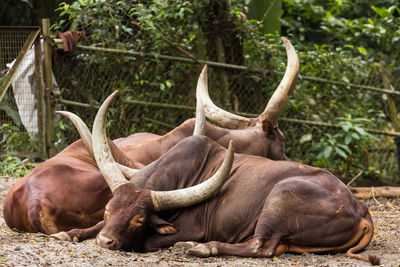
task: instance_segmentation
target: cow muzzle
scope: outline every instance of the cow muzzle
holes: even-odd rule
[[[111,237],[106,234],[99,233],[97,236],[96,241],[99,246],[103,248],[111,249],[112,250],[116,250],[120,248],[119,243],[116,238]]]

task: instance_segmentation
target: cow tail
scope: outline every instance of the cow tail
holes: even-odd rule
[[[363,256],[358,254],[354,254],[364,249],[369,243],[372,238],[373,234],[373,227],[372,222],[369,217],[369,220],[363,218],[360,223],[360,231],[363,231],[362,236],[358,244],[347,251],[346,254],[349,258],[353,258],[369,262],[373,265],[380,265],[380,259],[378,256],[372,255],[368,255],[368,257]]]

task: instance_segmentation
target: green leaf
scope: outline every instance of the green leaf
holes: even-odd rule
[[[347,145],[339,144],[338,146],[344,150],[349,154],[351,154],[351,150],[350,149]]]
[[[325,148],[324,152],[324,156],[325,158],[329,158],[331,155],[333,151],[333,147],[329,146]]]
[[[351,127],[352,127],[351,124],[345,123],[347,124],[343,124],[342,127],[342,129],[346,132],[348,132]]]
[[[383,18],[384,17],[384,13],[383,13],[382,9],[379,8],[372,5],[371,8],[372,9]]]
[[[368,135],[367,131],[366,133],[365,130],[363,128],[356,126],[353,128],[362,136]]]
[[[363,47],[357,47],[357,49],[361,54],[366,55],[367,55],[367,50]]]
[[[393,13],[397,8],[397,6],[395,5],[392,6],[387,9],[387,11],[391,14],[389,15],[393,15]]]
[[[321,159],[325,158],[324,155],[324,151],[322,151],[318,153],[317,158],[317,159]]]
[[[3,110],[11,119],[12,117],[13,122],[18,126],[20,126],[22,123],[20,119],[20,117],[18,111],[13,109],[8,103],[6,95],[5,94],[5,98],[4,96],[3,99],[0,103],[0,110]]]
[[[164,83],[160,83],[160,89],[161,91],[165,91],[165,84]]]
[[[345,141],[344,139],[346,145],[350,144],[352,140],[352,136],[350,135],[346,135],[345,137]]]
[[[359,140],[360,138],[360,136],[356,133],[352,132],[354,133],[351,133],[351,136],[355,139]]]
[[[346,159],[347,158],[347,154],[341,149],[339,147],[335,147],[335,152],[341,156],[342,157]]]
[[[167,80],[165,83],[168,88],[171,88],[173,84],[171,80]]]

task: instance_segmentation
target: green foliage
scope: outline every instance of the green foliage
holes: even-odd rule
[[[14,177],[21,177],[25,176],[30,172],[34,169],[33,168],[37,165],[36,163],[32,163],[28,160],[21,160],[20,158],[13,156],[6,156],[6,158],[0,162],[0,174],[5,176]]]
[[[314,127],[310,129],[303,125],[301,134],[297,125],[290,124],[282,128],[287,137],[287,150],[291,159],[329,168],[338,174],[352,176],[362,170],[375,179],[378,173],[379,166],[372,161],[369,151],[392,148],[388,142],[378,148],[376,138],[360,128],[369,127],[380,129],[391,129],[384,115],[385,106],[379,94],[350,87],[351,82],[382,87],[378,61],[384,58],[392,69],[399,56],[399,11],[396,0],[380,0],[373,3],[363,0],[336,0],[332,1],[310,0],[282,0],[282,35],[287,36],[295,46],[300,59],[300,81],[283,115],[287,117],[339,124],[341,130]],[[53,30],[63,30],[69,28],[85,31],[87,35],[81,43],[86,45],[124,49],[170,55],[206,59],[206,37],[209,32],[204,32],[200,22],[207,18],[208,0],[194,1],[135,1],[78,0],[70,4],[62,3],[58,9],[65,19],[54,25]],[[77,58],[75,76],[85,81],[78,86],[69,79],[64,87],[76,91],[68,99],[99,105],[112,90],[121,90],[121,99],[188,105],[194,104],[193,90],[201,67],[191,64],[165,60],[94,53],[81,53]],[[230,15],[236,24],[235,30],[242,46],[240,52],[247,67],[266,70],[265,73],[224,70],[229,77],[233,77],[230,86],[243,94],[239,101],[239,112],[259,113],[278,84],[286,67],[286,54],[279,36],[272,34],[263,34],[263,21],[244,19],[250,2],[234,0],[230,2]],[[137,131],[144,131],[162,134],[191,115],[186,111],[124,104],[110,116],[108,126],[112,138],[124,136]],[[63,120],[58,140],[75,134],[74,127]],[[302,79],[305,75],[334,80],[339,83],[325,83]],[[217,88],[215,69],[209,68],[209,88]],[[94,115],[78,108],[74,112],[85,115],[84,121],[92,123]],[[302,143],[297,143],[303,136],[310,136],[310,140],[303,139]],[[213,98],[218,92],[209,90]],[[214,19],[208,22],[217,23]]]
[[[353,118],[351,114],[349,114],[345,117],[341,117],[337,118],[338,126],[342,127],[342,131],[339,131],[333,134],[329,133],[324,133],[320,139],[313,141],[312,147],[312,151],[316,153],[314,165],[319,165],[326,166],[326,165],[335,167],[335,172],[349,172],[352,174],[358,171],[367,169],[370,164],[368,157],[368,147],[371,147],[379,139],[373,135],[366,132],[362,127],[370,126],[373,124],[370,119],[362,118]]]
[[[0,7],[0,25],[5,26],[36,26],[40,25],[40,20],[43,18],[49,18],[53,22],[57,21],[59,18],[58,14],[53,11],[59,4],[63,0],[48,0],[44,1],[24,0],[6,0],[1,2]],[[72,0],[66,0],[66,2],[72,2]]]
[[[318,43],[326,44],[332,47],[344,46],[353,47],[353,52],[362,54],[372,60],[376,61],[384,59],[389,63],[395,64],[395,57],[399,57],[399,41],[400,33],[398,29],[400,25],[400,11],[397,0],[383,0],[371,2],[360,0],[342,0],[330,1],[308,0],[304,1],[292,0],[283,0],[283,12],[284,10],[283,19],[284,31],[288,34],[292,34],[301,41],[309,44]]]
[[[331,1],[309,0],[304,1],[294,0],[283,0],[282,33],[289,36],[294,43],[301,44],[300,60],[301,74],[325,78],[345,83],[365,84],[382,87],[379,67],[377,63],[381,60],[385,60],[389,69],[394,69],[398,67],[399,54],[400,14],[397,0],[382,0],[371,2],[360,0],[343,0]],[[394,149],[392,140],[387,141],[382,136],[377,141],[368,134],[355,130],[368,126],[377,129],[387,129],[391,127],[384,115],[386,108],[379,94],[364,90],[357,90],[351,86],[301,81],[301,95],[298,95],[299,89],[295,91],[296,97],[292,98],[286,113],[301,118],[305,117],[317,121],[338,123],[342,127],[342,131],[333,131],[326,129],[312,133],[312,142],[307,159],[302,159],[309,163],[328,168],[337,174],[353,176],[363,169],[364,175],[372,179],[385,175],[375,159],[380,156],[378,151],[385,155],[387,150]],[[288,150],[300,154],[297,148],[289,143]],[[395,157],[386,160],[388,165],[395,167]],[[398,182],[397,176],[389,175],[388,180],[392,182]],[[399,87],[394,79],[391,79],[395,88]],[[307,142],[302,144],[303,151],[306,147]],[[353,125],[348,127],[349,119]]]
[[[18,111],[12,108],[8,102],[8,94],[5,94],[3,98],[0,103],[0,110],[2,110],[12,119],[14,124],[18,126],[19,126],[22,124],[19,116]],[[1,81],[0,79],[0,83],[1,85]]]
[[[82,40],[81,44],[94,46],[107,47],[178,56],[205,58],[205,38],[198,21],[207,16],[204,12],[200,12],[210,1],[173,1],[161,0],[163,1],[76,1],[71,4],[62,3],[57,11],[69,20],[59,22],[52,26],[53,30],[62,30],[68,27],[86,32],[86,37]],[[120,90],[129,101],[130,95],[134,95],[134,99],[144,99],[155,102],[162,100],[176,104],[195,104],[195,99],[186,100],[197,78],[193,73],[199,74],[196,69],[189,75],[187,70],[200,67],[185,63],[172,64],[168,61],[156,59],[150,60],[145,59],[102,54],[85,54],[77,58],[79,66],[83,68],[76,74],[77,78],[83,73],[88,73],[90,87],[85,90],[94,89],[89,93],[94,104],[100,104],[104,99],[106,90]],[[181,110],[170,110],[167,117],[164,110],[152,111],[152,116],[144,115],[150,111],[147,107],[141,113],[135,112],[133,108],[127,107],[123,115],[130,112],[135,113],[135,120],[150,118],[159,120],[170,125],[176,125],[176,118],[183,118]],[[166,131],[153,122],[149,122],[144,125],[133,127],[135,129],[144,129],[151,132],[162,133]],[[243,5],[241,1],[232,1],[232,10],[230,15],[239,22],[240,15],[239,8]],[[121,129],[123,120],[114,121],[112,129],[120,129],[119,134],[111,135],[116,137],[129,134]],[[250,32],[239,23],[239,36],[244,36]],[[71,100],[82,101],[82,97],[75,95],[76,99]],[[94,69],[96,79],[91,79]],[[93,120],[88,117],[88,122]],[[74,87],[68,84],[68,88]]]
[[[280,34],[280,21],[282,0],[253,0],[249,2],[249,6],[248,19],[255,19],[261,21],[262,23],[263,32],[266,33]]]
[[[189,1],[175,1],[174,4],[167,0],[161,1],[151,1],[143,3],[142,1],[90,1],[76,1],[71,4],[62,3],[58,9],[61,15],[67,15],[71,28],[86,31],[88,34],[86,40],[91,45],[98,45],[115,48],[134,49],[141,49],[141,51],[157,51],[161,52],[165,49],[171,50],[171,46],[180,47],[184,47],[188,50],[194,50],[194,41],[200,32],[197,23],[191,23],[196,20],[196,15],[194,11],[202,1],[197,1],[193,3]],[[65,27],[66,20],[63,20],[51,27],[55,30],[59,30]]]
[[[25,152],[27,153],[35,151],[37,147],[37,142],[36,144],[35,138],[26,132],[22,132],[19,128],[14,125],[10,123],[4,123],[0,128],[3,137],[0,143],[2,145],[5,147],[5,153],[11,153],[16,151],[21,152]]]
[[[21,132],[19,127],[13,126],[15,125],[8,123],[4,123],[0,128],[3,138],[0,143],[5,149],[4,150],[5,153],[0,157],[4,158],[0,163],[0,174],[3,175],[13,177],[20,177],[24,176],[30,172],[37,164],[29,162],[29,159],[23,160],[16,156],[16,152],[28,153],[37,150],[37,144],[35,139],[26,132]]]
[[[376,13],[369,17],[365,17],[354,19],[348,19],[346,27],[341,30],[343,41],[350,43],[357,44],[357,50],[362,54],[366,56],[368,55],[370,59],[377,61],[383,59],[394,65],[393,59],[399,56],[399,47],[400,33],[398,29],[400,25],[400,9],[395,5],[387,7],[381,7],[381,8],[371,5],[370,8]]]

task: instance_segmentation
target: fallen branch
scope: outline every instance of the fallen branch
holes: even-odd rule
[[[358,174],[347,183],[347,186],[350,186],[354,181],[360,177],[363,172],[364,171],[360,171]]]
[[[393,198],[394,197],[400,197],[400,187],[385,186],[377,187],[354,187],[348,186],[348,187],[357,198],[359,198],[363,199],[368,198],[385,197]]]

